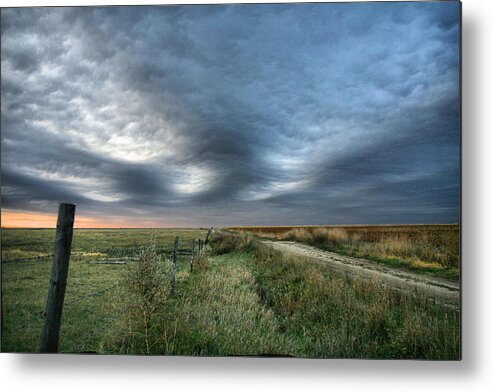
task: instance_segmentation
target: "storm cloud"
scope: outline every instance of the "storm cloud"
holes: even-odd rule
[[[19,8],[2,10],[1,95],[2,209],[12,211],[55,212],[57,201],[76,201],[80,215],[99,217],[121,216],[162,225],[335,224],[368,223],[450,223],[459,221],[460,123],[459,66],[460,4],[456,2],[422,3],[362,3],[78,8]]]

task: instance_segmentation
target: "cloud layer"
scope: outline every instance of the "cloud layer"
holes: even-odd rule
[[[79,214],[98,217],[125,216],[166,225],[190,225],[457,222],[459,218],[459,5],[455,2],[393,3],[77,8],[2,9],[2,109],[2,204],[4,209],[51,212],[61,200],[77,202]]]

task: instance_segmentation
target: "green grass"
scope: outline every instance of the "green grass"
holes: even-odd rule
[[[288,349],[290,345],[289,339],[278,333],[278,322],[271,310],[261,304],[255,289],[255,280],[248,266],[251,256],[245,252],[214,257],[209,262],[208,268],[191,273],[182,270],[177,280],[177,291],[173,297],[168,297],[161,310],[154,318],[154,324],[158,327],[153,330],[149,340],[153,354],[216,356],[237,355],[269,355],[278,354],[279,348]],[[140,353],[146,353],[145,341],[131,335],[131,331],[123,325],[116,337],[109,342],[110,347],[121,347],[120,352],[126,353],[129,346]]]
[[[157,238],[155,251],[170,248],[177,230],[112,231],[111,239],[104,235],[106,230],[82,231],[76,233],[78,243],[74,250],[80,254],[71,261],[60,340],[60,351],[110,353],[220,356],[235,355],[268,355],[325,358],[385,358],[458,359],[460,355],[459,315],[455,312],[429,303],[424,299],[396,293],[380,287],[379,282],[362,282],[334,274],[326,264],[294,257],[290,258],[256,245],[247,237],[234,238],[216,237],[212,242],[213,248],[190,273],[186,256],[179,259],[174,296],[169,294],[169,263],[163,259],[157,264],[98,265],[90,262],[120,255],[134,255],[140,245],[148,245],[151,237]],[[51,263],[43,261],[2,263],[2,351],[17,352],[34,352],[38,350]],[[37,231],[3,230],[2,251],[14,252],[20,245],[33,252],[50,248],[42,239],[51,243],[53,231],[42,233]],[[205,238],[205,231],[181,231],[182,238]],[[147,254],[150,261],[158,258],[152,249]],[[25,236],[32,234],[36,237],[33,246]],[[92,294],[115,285],[112,289],[97,295]]]
[[[97,229],[74,230],[73,242],[60,338],[60,352],[102,352],[100,345],[116,320],[120,319],[125,299],[123,290],[120,284],[124,277],[127,265],[94,264],[95,261],[135,255],[139,248],[147,243],[151,237],[155,237],[161,251],[170,252],[175,236],[179,235],[182,243],[181,248],[191,248],[189,241],[193,238],[204,238],[207,230],[165,229],[133,229],[129,230]],[[3,352],[38,352],[40,338],[51,270],[51,257],[32,261],[15,261],[15,260],[53,253],[55,231],[48,229],[2,229],[2,340],[1,347]],[[99,292],[115,285],[113,289],[97,294]]]
[[[60,351],[69,352],[97,351],[99,343],[106,329],[111,323],[113,305],[118,302],[118,292],[116,288],[95,296],[89,296],[95,292],[100,291],[112,286],[118,282],[122,273],[122,267],[114,265],[96,265],[80,262],[74,262],[70,264],[60,340]],[[41,262],[32,262],[28,264],[12,263],[2,265],[2,352],[38,352],[43,319],[39,317],[44,313],[49,280],[51,272],[51,263]]]
[[[213,249],[222,254],[210,258],[208,267],[190,273],[184,270],[179,274],[176,296],[167,297],[160,311],[155,314],[147,341],[134,334],[135,330],[124,323],[113,341],[108,342],[108,347],[120,347],[120,352],[131,352],[176,355],[264,355],[327,358],[367,358],[458,359],[460,355],[460,333],[458,312],[428,303],[427,299],[394,292],[380,286],[379,282],[364,282],[333,274],[327,264],[291,257],[254,245],[246,238],[227,238],[213,241]]]
[[[277,252],[261,247],[254,253],[254,271],[262,300],[273,310],[279,320],[282,331],[301,344],[297,355],[310,357],[351,358],[383,358],[458,359],[460,350],[459,331],[459,313],[428,303],[425,298],[415,298],[410,294],[397,293],[381,286],[378,281],[370,282],[351,279],[333,273],[326,263],[294,257],[286,257]]]
[[[121,257],[137,252],[140,246],[148,242],[151,236],[155,238],[160,251],[171,251],[175,236],[179,236],[183,247],[191,248],[190,241],[194,238],[205,238],[207,230],[189,229],[75,229],[72,244],[72,254],[86,255],[90,258],[92,253],[101,256]],[[26,258],[39,255],[53,255],[55,229],[2,229],[2,261],[7,261],[19,258]]]

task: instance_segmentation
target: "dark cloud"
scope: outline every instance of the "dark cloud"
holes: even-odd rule
[[[74,200],[87,216],[119,215],[160,221],[168,218],[182,225],[442,222],[459,221],[459,5],[455,2],[393,3],[70,8],[23,8],[2,10],[2,202],[5,209],[48,211],[60,200]]]

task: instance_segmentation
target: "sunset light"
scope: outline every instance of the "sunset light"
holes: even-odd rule
[[[124,217],[104,217],[104,219],[77,215],[76,213],[74,228],[148,228],[171,227],[177,226],[169,222],[165,225],[162,221],[149,219],[141,220],[130,220]],[[7,228],[56,228],[57,215],[32,212],[23,212],[1,211],[1,226]]]

